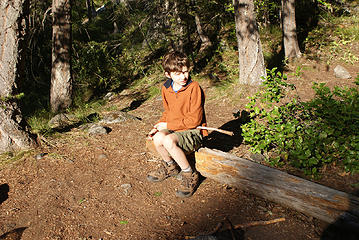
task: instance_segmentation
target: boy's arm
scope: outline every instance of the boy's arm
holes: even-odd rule
[[[186,115],[185,118],[176,120],[177,121],[172,121],[167,123],[168,129],[174,130],[175,131],[179,129],[193,129],[200,125],[202,123],[204,110],[203,108],[204,106],[204,94],[202,90],[198,84],[197,86],[193,88],[191,93],[190,96],[190,101],[191,103],[189,111]]]
[[[161,91],[163,106],[164,110],[161,117],[157,123],[163,122],[167,122],[167,115],[168,111],[169,107],[168,109],[168,105],[164,92],[164,88],[163,85]]]

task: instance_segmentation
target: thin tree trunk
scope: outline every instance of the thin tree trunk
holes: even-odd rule
[[[212,43],[209,38],[204,32],[202,28],[201,22],[199,17],[197,13],[195,13],[195,20],[197,32],[200,38],[202,43],[201,45],[201,49],[203,49],[207,47],[212,45]]]
[[[94,8],[93,1],[91,0],[86,0],[87,13],[89,21],[91,21],[93,16],[94,16],[95,9]]]
[[[52,57],[52,69],[51,80],[50,101],[52,112],[58,112],[64,110],[70,106],[72,102],[71,96],[72,92],[71,63],[71,0],[53,0],[52,5],[53,18]]]
[[[282,0],[282,25],[283,39],[284,51],[286,59],[290,60],[294,58],[299,58],[301,57],[301,53],[299,47],[296,31],[295,9],[295,0]]]
[[[254,10],[254,4],[253,0],[233,0],[234,9],[235,13],[236,33],[238,43],[239,55],[239,82],[242,84],[246,84],[255,86],[260,85],[263,81],[262,77],[266,75],[264,60],[260,38]]]
[[[18,93],[18,82],[23,75],[21,72],[21,68],[25,59],[24,53],[20,57],[19,52],[23,53],[25,52],[22,48],[26,39],[27,23],[26,21],[28,12],[29,2],[28,0],[13,0],[10,5],[9,1],[1,1],[0,6],[0,152],[10,151],[29,148],[33,146],[34,142],[30,135],[25,123],[23,120],[21,112],[18,106],[16,96]]]
[[[174,3],[174,7],[175,17],[177,22],[176,27],[176,36],[177,34],[176,41],[176,45],[174,46],[175,50],[182,52],[184,51],[184,35],[185,37],[184,30],[184,25],[182,20],[180,16],[181,12],[180,7],[181,5],[179,0],[175,0]]]

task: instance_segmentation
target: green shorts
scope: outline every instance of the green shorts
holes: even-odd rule
[[[162,130],[162,131],[175,134],[178,138],[178,140],[179,140],[177,145],[186,153],[191,153],[197,150],[201,147],[203,138],[202,134],[201,134],[199,129],[190,129],[192,130],[180,131],[176,132],[171,130]]]

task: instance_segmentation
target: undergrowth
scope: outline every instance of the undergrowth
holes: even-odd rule
[[[354,53],[350,47],[353,42],[357,42],[359,39],[359,19],[356,15],[350,16],[334,17],[331,15],[323,16],[320,24],[314,29],[309,33],[305,40],[306,49],[308,53],[317,56],[325,57],[328,65],[332,63],[335,60],[340,60],[344,62],[352,64],[356,64],[359,60],[359,56]]]
[[[14,164],[21,160],[22,159],[26,158],[33,154],[34,151],[32,150],[24,150],[20,151],[12,152],[7,152],[0,154],[0,169],[10,165],[10,164]]]
[[[336,87],[332,90],[324,84],[314,84],[315,97],[307,102],[302,102],[295,96],[288,99],[288,95],[295,89],[294,85],[286,83],[286,76],[273,69],[268,71],[267,77],[263,83],[263,89],[250,98],[250,103],[246,106],[250,113],[250,121],[242,126],[244,142],[251,146],[251,151],[258,153],[268,153],[267,161],[274,166],[289,164],[302,170],[307,174],[315,176],[324,165],[336,162],[341,165],[348,172],[355,173],[359,171],[359,88]],[[359,86],[359,75],[355,83]]]

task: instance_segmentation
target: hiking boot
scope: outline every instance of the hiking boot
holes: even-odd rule
[[[196,189],[199,183],[199,176],[197,172],[191,172],[185,173],[187,172],[181,172],[182,180],[181,179],[182,182],[180,187],[176,192],[176,196],[183,198],[189,197],[192,196],[192,195]]]
[[[173,164],[168,165],[166,162],[163,162],[158,169],[149,173],[147,177],[147,180],[151,182],[159,182],[164,180],[169,177],[178,175],[179,171],[179,170],[176,164],[175,163]]]

